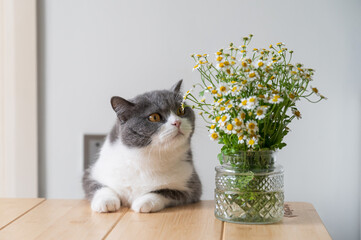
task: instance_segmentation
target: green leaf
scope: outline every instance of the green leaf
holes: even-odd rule
[[[245,174],[247,175],[242,175],[237,177],[237,181],[236,186],[241,190],[245,188],[249,183],[249,182],[253,180],[254,176],[254,173],[251,171],[250,171]]]
[[[203,90],[199,92],[199,96],[201,97],[205,96],[204,95],[205,90]]]
[[[221,153],[220,152],[217,156],[217,157],[220,162],[220,164],[223,164],[223,154]]]

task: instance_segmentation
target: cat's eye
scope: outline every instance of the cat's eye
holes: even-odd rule
[[[161,121],[161,117],[158,113],[154,113],[148,116],[148,120],[152,122],[157,122]]]
[[[177,115],[179,116],[183,116],[185,112],[184,113],[184,108],[180,107],[179,107],[177,111]]]

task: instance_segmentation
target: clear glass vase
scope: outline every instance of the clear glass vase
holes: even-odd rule
[[[283,166],[276,164],[275,151],[248,151],[230,155],[224,155],[220,166],[216,166],[215,212],[215,216],[222,221],[247,224],[263,224],[274,223],[282,220],[284,212],[283,208],[284,202],[284,179]]]

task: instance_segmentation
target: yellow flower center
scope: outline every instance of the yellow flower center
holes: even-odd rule
[[[226,66],[228,66],[230,63],[227,61],[225,61],[224,64]]]
[[[242,50],[239,52],[244,53],[246,52],[246,50]]]
[[[213,94],[217,94],[217,89],[216,91],[215,89],[210,92]]]
[[[227,126],[227,130],[231,131],[232,129],[233,131],[233,125],[232,124],[228,124]]]
[[[231,104],[230,104],[226,107],[229,109],[230,109],[234,106]]]
[[[243,85],[247,84],[247,80],[243,80],[242,83]]]
[[[256,125],[252,122],[248,124],[248,128],[252,130],[255,129]]]
[[[241,126],[242,124],[242,122],[237,118],[235,118],[234,121],[236,124],[236,126]]]
[[[247,46],[243,45],[242,44],[241,48],[245,48]]]
[[[269,48],[272,48],[273,47],[272,43],[270,46],[269,44]]]
[[[226,101],[225,104],[226,106],[230,101],[230,99]]]
[[[212,86],[208,86],[207,89],[209,90],[213,88]]]
[[[253,144],[254,146],[255,142],[253,139],[250,139],[248,143],[248,144],[252,146]]]
[[[247,63],[244,61],[243,60],[241,64],[243,67],[247,67]]]
[[[271,76],[270,80],[272,80],[276,77],[273,76]]]
[[[237,87],[236,86],[232,88],[232,92],[236,92],[237,91]]]
[[[244,100],[240,103],[244,106],[248,105],[247,104],[247,100]]]
[[[264,63],[260,61],[258,64],[259,67],[261,67],[265,64]]]
[[[214,124],[212,125],[211,126],[210,128],[212,129],[215,129],[216,125]]]
[[[244,136],[245,135],[242,135],[237,138],[241,141],[242,139],[243,141]]]
[[[222,56],[218,56],[216,59],[218,61],[220,61],[224,58]]]
[[[257,75],[253,72],[252,71],[249,75],[250,78],[256,77],[254,76]]]
[[[258,116],[259,116],[263,115],[264,111],[262,109],[258,109],[256,113]]]
[[[219,63],[219,67],[223,68],[225,66],[224,63]]]
[[[293,99],[295,98],[295,95],[292,93],[290,93],[289,96],[292,100]]]
[[[213,139],[217,139],[218,138],[218,134],[216,133],[212,133],[211,136]]]
[[[226,71],[229,75],[231,73],[230,69],[226,69]]]
[[[198,64],[194,66],[194,69],[198,68],[200,66]]]
[[[314,93],[318,93],[319,92],[317,88],[312,88],[312,90]]]
[[[226,108],[222,106],[221,108],[220,106],[220,111],[224,111],[225,109]]]
[[[226,87],[224,86],[220,86],[220,91],[222,92],[226,91]]]
[[[243,121],[246,117],[246,115],[243,111],[241,114],[241,118]]]
[[[263,99],[265,98],[265,96],[261,94],[257,96],[260,98]]]
[[[218,52],[215,54],[220,55],[222,54],[222,52]]]
[[[218,115],[215,119],[216,122],[220,122],[218,121],[222,118],[219,116]]]
[[[221,120],[224,122],[227,120],[227,116],[222,116]]]
[[[249,99],[249,103],[250,102],[254,103],[255,101],[255,97],[254,99],[253,97]]]

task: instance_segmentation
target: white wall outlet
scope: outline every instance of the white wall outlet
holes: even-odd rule
[[[84,169],[86,169],[96,161],[101,148],[105,140],[106,136],[107,135],[97,134],[98,135],[92,134],[85,134],[84,137],[84,155],[83,153],[84,159]]]

